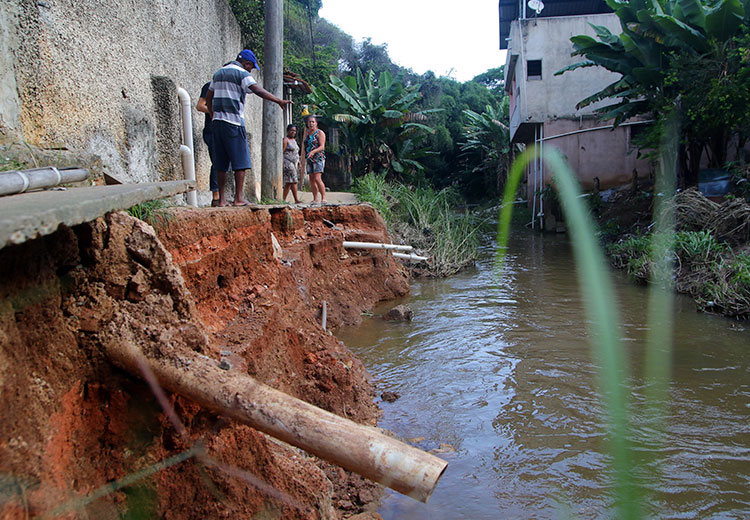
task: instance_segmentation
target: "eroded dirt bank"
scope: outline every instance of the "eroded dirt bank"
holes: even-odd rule
[[[0,249],[0,395],[3,405],[0,439],[0,518],[26,518],[50,513],[61,518],[222,518],[339,518],[375,507],[381,488],[247,427],[219,417],[178,396],[165,395],[178,420],[169,418],[146,382],[112,365],[103,347],[126,336],[140,346],[155,345],[170,351],[193,350],[301,399],[361,423],[376,424],[377,411],[367,372],[349,350],[320,326],[321,301],[327,301],[328,327],[359,322],[361,312],[378,302],[408,293],[405,270],[384,251],[346,251],[342,240],[388,241],[383,221],[371,207],[362,205],[298,209],[174,209],[171,224],[156,235],[150,227],[120,212],[22,245]],[[98,491],[101,498],[70,502]],[[125,478],[144,477],[116,490]],[[275,255],[272,234],[280,246]]]

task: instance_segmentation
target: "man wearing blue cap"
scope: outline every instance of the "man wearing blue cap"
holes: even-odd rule
[[[282,108],[293,101],[278,98],[257,84],[250,72],[255,68],[259,69],[256,57],[250,49],[243,49],[235,60],[225,65],[214,74],[206,96],[206,104],[212,119],[212,127],[214,142],[214,164],[217,173],[219,192],[219,206],[227,206],[225,196],[226,174],[230,164],[234,168],[235,184],[235,197],[233,205],[241,207],[250,203],[243,196],[244,182],[247,170],[251,168],[251,162],[243,116],[245,96],[251,92],[266,100],[274,102]]]

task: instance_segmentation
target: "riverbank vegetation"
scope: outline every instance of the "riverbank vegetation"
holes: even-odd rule
[[[671,256],[674,266],[674,287],[676,291],[691,295],[701,310],[720,313],[731,317],[750,318],[750,204],[744,198],[730,197],[720,203],[711,201],[694,188],[679,193],[669,202],[668,210],[674,213],[674,229],[667,232],[663,238],[671,244]],[[648,283],[655,275],[655,264],[652,246],[655,239],[651,215],[654,199],[649,190],[636,193],[623,193],[602,207],[599,219],[601,237],[613,266],[625,270],[631,278],[640,283]]]
[[[430,186],[411,186],[386,180],[385,174],[370,173],[355,180],[353,190],[361,201],[371,203],[385,219],[391,236],[395,241],[412,245],[418,254],[431,257],[429,262],[417,264],[411,268],[412,274],[422,276],[447,276],[455,273],[474,262],[477,258],[482,237],[482,230],[486,222],[466,210],[462,212],[456,209],[461,203],[461,197],[455,189],[449,188],[438,190]]]
[[[612,120],[616,126],[635,117],[652,123],[634,140],[644,156],[663,164],[664,143],[673,139],[674,163],[663,172],[683,191],[671,199],[659,190],[633,190],[605,203],[595,195],[590,199],[598,204],[593,210],[599,214],[601,232],[614,265],[627,270],[633,278],[642,282],[651,281],[657,276],[656,259],[652,244],[661,241],[668,243],[670,260],[674,262],[673,287],[694,297],[700,308],[738,317],[750,317],[750,286],[748,282],[748,235],[750,223],[750,207],[747,202],[750,173],[746,163],[750,116],[746,108],[750,102],[750,12],[743,0],[719,0],[715,2],[668,0],[656,3],[638,0],[625,3],[607,0],[607,4],[619,18],[621,26],[616,35],[605,27],[593,26],[597,36],[578,35],[571,38],[575,54],[586,58],[557,72],[561,74],[583,67],[602,67],[617,74],[615,82],[577,103],[579,109],[600,101],[606,101],[597,111],[603,120]],[[720,204],[710,201],[696,190],[701,169],[706,167],[724,170],[733,174],[735,192]],[[661,197],[675,216],[674,227],[658,235],[652,228],[661,215],[650,215]]]

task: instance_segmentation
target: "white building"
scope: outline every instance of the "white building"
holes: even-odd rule
[[[505,68],[505,88],[510,98],[510,129],[512,142],[541,147],[552,146],[560,150],[578,177],[584,191],[594,189],[597,178],[602,190],[631,180],[635,170],[641,179],[650,176],[650,167],[646,161],[637,159],[637,152],[631,144],[631,136],[644,126],[638,122],[627,122],[613,130],[610,122],[602,121],[593,113],[597,107],[613,103],[611,99],[578,110],[577,103],[615,81],[618,76],[600,67],[581,68],[555,77],[556,72],[569,65],[584,60],[582,56],[571,56],[573,49],[570,37],[582,34],[596,36],[592,24],[606,27],[616,35],[620,30],[620,21],[603,0],[545,0],[540,12],[534,11],[542,3],[538,0],[500,0],[500,48],[508,50]],[[527,195],[534,213],[544,217],[544,211],[539,192],[551,183],[551,175],[539,159],[527,169]]]

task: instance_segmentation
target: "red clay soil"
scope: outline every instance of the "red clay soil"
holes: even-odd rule
[[[129,374],[111,363],[105,353],[108,343],[127,336],[140,347],[155,346],[172,351],[193,350],[282,391],[360,423],[375,425],[378,413],[367,371],[345,346],[321,327],[321,305],[327,303],[327,327],[359,323],[361,313],[381,301],[404,295],[409,291],[405,270],[385,251],[345,251],[342,240],[389,241],[384,222],[370,206],[362,205],[298,209],[282,208],[175,209],[170,224],[156,235],[149,226],[121,212],[32,241],[0,250],[0,396],[3,406],[0,428],[0,519],[22,519],[39,516],[55,518],[140,518],[195,519],[231,518],[336,519],[376,509],[381,487],[247,427],[216,415],[181,397],[167,393],[162,402],[140,375]]]

